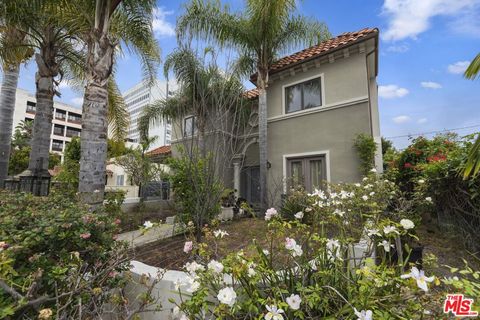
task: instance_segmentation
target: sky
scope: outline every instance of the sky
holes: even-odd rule
[[[381,135],[393,141],[396,147],[403,148],[408,145],[410,135],[453,129],[461,136],[480,130],[480,78],[474,81],[465,79],[462,75],[468,64],[480,50],[480,0],[338,0],[332,1],[304,0],[298,2],[298,13],[325,22],[333,36],[346,32],[359,30],[368,27],[376,27],[380,29],[379,60],[379,74],[377,80],[379,88],[379,104]],[[182,13],[184,1],[166,1],[159,0],[157,5],[153,27],[161,48],[163,58],[177,46],[175,34],[175,20]],[[118,62],[116,80],[122,92],[142,80],[141,71],[137,58],[127,53]],[[34,80],[36,64],[32,61],[22,69],[19,87],[34,92],[35,87]],[[64,83],[60,88],[62,95],[58,100],[80,107],[82,102],[82,93],[74,91]],[[234,10],[242,10],[244,0],[222,0]],[[157,77],[163,79],[162,66]]]

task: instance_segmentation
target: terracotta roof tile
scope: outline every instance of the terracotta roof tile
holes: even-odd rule
[[[253,99],[257,97],[258,97],[259,93],[257,88],[253,88],[255,89],[248,90],[244,92],[244,96],[248,99]]]
[[[147,152],[146,155],[150,156],[165,155],[171,153],[171,146],[169,145],[165,145],[167,146],[162,146]]]
[[[338,36],[322,42],[314,46],[305,49],[288,56],[282,58],[275,62],[270,68],[270,72],[285,68],[290,65],[295,64],[307,59],[322,55],[328,52],[343,46],[347,45],[360,39],[378,33],[378,29],[374,28],[367,28],[354,32],[347,32],[342,34]]]

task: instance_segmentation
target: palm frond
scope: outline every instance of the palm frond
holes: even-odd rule
[[[472,61],[465,72],[464,75],[467,79],[471,79],[473,80],[477,78],[479,76],[480,72],[480,52]]]
[[[123,140],[127,136],[129,125],[129,114],[126,105],[122,96],[113,78],[114,77],[110,77],[108,83],[108,105],[107,118],[109,125],[109,130],[115,140]]]
[[[464,174],[464,179],[466,179],[470,177],[471,176],[475,177],[480,171],[480,133],[479,133],[476,140],[472,146],[470,151],[465,165]]]

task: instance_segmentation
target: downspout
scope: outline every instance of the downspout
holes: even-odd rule
[[[365,60],[366,62],[367,82],[368,99],[369,113],[369,120],[371,136],[373,137],[374,133],[373,132],[373,125],[371,99],[370,82],[370,78],[368,66],[368,57],[375,52],[376,52],[377,49],[375,48],[366,54]]]

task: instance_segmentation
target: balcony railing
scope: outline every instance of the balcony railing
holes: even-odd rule
[[[64,136],[64,130],[60,129],[54,129],[53,133],[56,135],[63,136]]]
[[[63,149],[64,148],[60,145],[52,145],[52,150],[55,151],[60,151],[60,153]]]
[[[55,114],[55,119],[65,121],[66,119],[66,115],[60,114]]]

